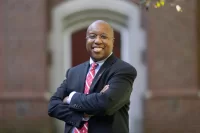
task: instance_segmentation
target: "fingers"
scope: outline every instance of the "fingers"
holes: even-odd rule
[[[102,93],[106,91],[109,87],[109,85],[105,85],[103,89],[102,89],[100,93]]]
[[[85,119],[87,117],[92,117],[94,115],[90,115],[85,113],[84,114]]]

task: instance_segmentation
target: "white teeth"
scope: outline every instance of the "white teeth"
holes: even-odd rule
[[[99,52],[103,49],[101,48],[94,48],[93,50],[96,52]]]

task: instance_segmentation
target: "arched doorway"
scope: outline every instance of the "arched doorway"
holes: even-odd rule
[[[55,8],[53,12],[53,27],[51,35],[50,48],[52,52],[53,62],[50,72],[50,86],[53,93],[62,81],[65,75],[66,70],[72,66],[72,35],[78,31],[85,29],[90,24],[97,19],[101,19],[106,21],[119,33],[121,38],[121,42],[120,53],[121,59],[126,61],[133,65],[137,70],[138,74],[137,78],[134,84],[134,89],[131,98],[130,121],[130,133],[142,133],[142,121],[143,117],[142,102],[142,97],[147,85],[147,75],[146,68],[143,63],[141,59],[141,54],[144,50],[146,46],[146,41],[145,33],[140,25],[140,12],[139,7],[127,1],[111,0],[102,0],[97,2],[93,2],[93,0],[78,0],[74,1],[67,1]],[[59,128],[63,129],[64,127]]]

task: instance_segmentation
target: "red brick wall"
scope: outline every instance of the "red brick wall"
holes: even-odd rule
[[[197,38],[198,42],[197,40],[197,44],[198,48],[197,46],[198,60],[198,78],[199,84],[198,85],[200,89],[200,8],[197,8],[197,18],[196,16],[197,20],[197,34],[198,34]],[[200,5],[200,1],[198,0],[197,3],[197,5]]]
[[[199,98],[197,99],[193,98],[186,98],[182,97],[184,98],[177,98],[155,99],[147,100],[145,108],[145,128],[144,133],[199,133],[200,129],[200,120],[199,116],[200,112],[199,110],[200,106],[200,102]]]
[[[44,91],[46,84],[45,78],[46,70],[45,58],[46,46],[46,15],[45,4],[46,4],[44,0],[35,2],[34,0],[30,0],[28,1],[24,0],[18,1],[8,1],[4,0],[4,10],[2,14],[3,20],[1,24],[3,28],[1,30],[1,34],[3,34],[3,38],[4,42],[0,44],[3,49],[3,57],[4,57],[2,62],[4,73],[3,77],[5,81],[5,85],[4,92],[13,93],[11,92],[29,91],[31,90],[35,92]]]
[[[198,55],[197,51],[198,47],[197,36],[197,0],[192,0],[188,1],[184,1],[179,3],[183,7],[183,12],[181,13],[176,12],[175,7],[170,7],[170,5],[166,3],[164,7],[159,9],[151,8],[148,14],[148,55],[149,89],[152,96],[148,99],[146,99],[145,106],[144,133],[198,133],[200,130],[200,119],[198,116],[200,112],[199,108],[200,102],[198,95],[199,88],[198,73]]]
[[[4,27],[1,23],[0,25],[0,63],[1,61],[0,66],[0,92],[3,88],[4,77],[4,73],[3,68],[4,68],[2,63],[4,60],[4,48],[3,46],[5,42],[4,43],[5,39],[4,40],[5,36],[4,38],[4,33],[3,31]],[[4,19],[2,18],[4,17],[5,3],[1,0],[0,1],[0,22],[3,22]]]
[[[47,115],[47,102],[44,98],[44,92],[48,91],[47,80],[46,51],[47,27],[47,17],[46,19],[47,1],[45,0],[0,0],[0,45],[0,80],[0,133],[25,133],[33,131],[37,132],[46,133],[50,133],[51,131],[50,119]]]
[[[150,56],[149,69],[151,74],[150,75],[150,84],[151,89],[161,89],[165,90],[166,89],[170,90],[175,88],[181,90],[176,90],[181,92],[183,88],[190,88],[197,89],[197,50],[196,52],[197,46],[197,35],[196,28],[197,30],[196,13],[196,0],[192,0],[190,1],[180,2],[184,11],[183,13],[176,12],[175,7],[171,8],[168,4],[164,8],[158,9],[151,9],[148,16],[149,21],[150,37],[149,35],[150,44],[149,42]]]

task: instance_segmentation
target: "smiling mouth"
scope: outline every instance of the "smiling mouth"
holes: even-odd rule
[[[93,48],[92,48],[94,52],[100,52],[105,48],[95,47]]]

